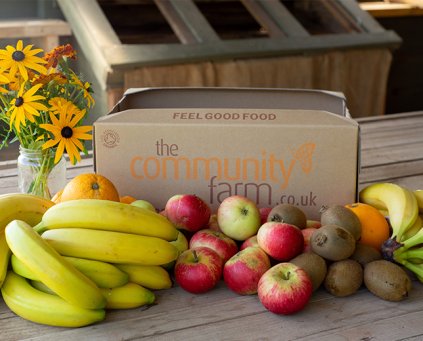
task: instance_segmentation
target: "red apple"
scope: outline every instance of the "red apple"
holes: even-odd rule
[[[175,281],[186,291],[197,294],[206,292],[214,288],[220,279],[221,278],[223,265],[221,257],[213,250],[207,247],[198,247],[193,249],[189,249],[183,252],[177,259],[174,269]]]
[[[248,247],[259,247],[257,240],[257,235],[255,235],[247,239],[241,244],[240,249],[241,250],[242,250]]]
[[[227,236],[222,232],[216,231],[209,229],[202,229],[193,234],[189,242],[189,248],[194,248],[202,246],[208,247],[212,249],[217,252],[222,259],[224,263],[230,258],[238,252],[238,247],[235,241]]]
[[[261,277],[270,267],[270,260],[266,253],[258,247],[249,247],[241,251],[240,251],[232,257],[224,264],[223,273],[223,277],[226,284],[231,290],[241,295],[245,295],[256,294],[257,292],[258,283]]]
[[[259,245],[269,256],[278,261],[288,261],[302,252],[304,247],[304,237],[299,228],[293,225],[281,222],[267,222],[259,228],[257,235],[257,240]]]
[[[306,223],[306,227],[309,228],[315,228],[317,229],[321,227],[321,222],[316,220],[307,220]]]
[[[287,315],[295,313],[303,309],[309,301],[312,295],[313,289],[311,280],[303,269],[291,263],[279,263],[268,270],[260,279],[258,285],[258,296],[260,301],[266,309],[276,314],[280,314]]]
[[[302,232],[304,239],[304,247],[303,252],[307,252],[311,251],[310,239],[312,235],[317,229],[318,228],[308,227],[300,231]]]
[[[217,216],[218,223],[221,231],[234,240],[243,241],[256,234],[258,229],[260,226],[260,214],[257,205],[251,200],[245,197],[237,195],[233,195],[224,199],[218,207]]]
[[[268,216],[272,209],[272,207],[263,207],[259,208],[259,209],[261,221],[261,225],[262,225],[267,222],[267,220]]]
[[[167,202],[165,208],[166,217],[179,229],[191,232],[195,232],[205,227],[208,223],[210,218],[211,212],[210,208],[202,199],[195,195],[187,194],[179,194],[171,197]]]

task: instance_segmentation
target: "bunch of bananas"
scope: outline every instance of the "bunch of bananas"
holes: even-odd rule
[[[423,190],[415,190],[414,192],[402,186],[391,183],[377,183],[368,186],[361,190],[359,200],[364,203],[374,206],[389,217],[389,221],[392,228],[392,233],[390,238],[382,246],[382,251],[384,258],[401,264],[415,274],[420,281],[423,282]]]
[[[171,288],[172,284],[169,274],[162,266],[176,260],[179,251],[171,242],[178,237],[179,232],[167,219],[156,213],[139,207],[111,201],[90,199],[69,201],[55,205],[50,201],[35,196],[24,194],[8,194],[0,197],[0,282],[3,299],[10,309],[18,315],[34,322],[55,326],[76,327],[88,325],[105,319],[105,309],[120,309],[133,308],[151,304],[156,300],[152,290]]]

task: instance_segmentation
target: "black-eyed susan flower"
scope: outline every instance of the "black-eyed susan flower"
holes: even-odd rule
[[[53,138],[43,144],[42,148],[45,149],[57,146],[55,156],[54,162],[57,163],[65,152],[67,153],[72,164],[75,164],[76,162],[81,160],[80,151],[85,150],[81,140],[91,140],[92,136],[88,132],[92,131],[92,126],[77,126],[78,123],[82,121],[86,111],[85,110],[80,110],[70,102],[62,99],[55,98],[49,102],[52,107],[52,111],[49,113],[52,124],[40,124],[40,127],[53,135]]]
[[[91,107],[95,102],[91,94],[92,90],[91,88],[91,84],[88,82],[83,83],[78,77],[76,74],[73,74],[71,83],[77,86],[81,89],[83,96],[87,103],[87,107]]]
[[[36,92],[41,88],[41,84],[32,87],[26,91],[25,87],[25,83],[23,83],[20,89],[15,98],[11,99],[11,106],[7,114],[10,115],[10,126],[14,125],[19,134],[21,125],[26,126],[25,120],[27,119],[31,122],[35,122],[34,116],[40,116],[40,111],[46,111],[49,109],[44,105],[38,101],[45,99],[45,97],[40,95],[36,95]]]
[[[43,74],[47,73],[47,69],[43,66],[47,62],[42,58],[35,56],[39,53],[43,51],[42,49],[32,49],[33,45],[27,45],[25,48],[21,39],[17,43],[16,48],[8,44],[5,49],[0,49],[0,70],[9,70],[10,77],[14,77],[18,71],[24,80],[28,80],[28,73],[27,69],[31,69]]]

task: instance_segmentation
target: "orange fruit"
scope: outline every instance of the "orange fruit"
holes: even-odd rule
[[[120,202],[129,204],[137,200],[137,199],[132,196],[128,195],[124,196],[121,196],[120,198]]]
[[[61,202],[65,201],[79,199],[99,199],[115,201],[119,202],[120,198],[117,190],[115,186],[109,179],[102,175],[93,173],[85,173],[77,176],[67,183],[63,189],[61,196]]]
[[[390,228],[388,223],[383,214],[379,212],[379,210],[372,206],[367,204],[361,203],[354,203],[346,205],[346,207],[353,211],[357,216],[360,220],[362,229],[361,234],[360,243],[372,246],[380,251],[381,250],[381,246],[390,236]]]

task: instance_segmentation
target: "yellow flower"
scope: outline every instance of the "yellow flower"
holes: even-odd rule
[[[0,93],[8,93],[8,89],[3,87],[3,85],[8,84],[10,83],[10,79],[4,74],[0,74]]]
[[[88,132],[92,130],[92,126],[76,126],[83,118],[85,114],[85,110],[80,110],[70,102],[65,100],[59,100],[58,98],[54,98],[50,103],[54,109],[50,112],[50,119],[53,124],[40,124],[40,127],[53,134],[53,138],[43,144],[42,148],[45,149],[57,146],[54,163],[57,163],[61,158],[64,152],[68,153],[71,163],[74,164],[82,159],[78,150],[84,150],[84,147],[80,140],[91,140],[92,136]],[[60,116],[56,118],[55,112]]]
[[[11,106],[7,113],[10,114],[10,127],[14,124],[16,129],[19,134],[20,130],[20,125],[26,126],[25,119],[26,118],[31,122],[35,122],[34,116],[40,116],[39,110],[47,111],[49,109],[41,103],[37,102],[37,101],[45,99],[45,97],[40,95],[35,95],[35,94],[41,86],[41,84],[32,87],[24,93],[25,87],[25,83],[23,83],[16,97],[11,100]]]
[[[83,89],[83,96],[86,100],[87,102],[87,106],[90,107],[95,103],[95,101],[90,92],[92,91],[91,86],[92,85],[88,82],[82,83],[82,81],[78,78],[76,74],[73,74],[72,77],[72,84],[74,84],[78,86],[82,89]]]
[[[19,72],[25,80],[28,80],[28,73],[27,68],[37,71],[42,74],[46,74],[48,70],[42,65],[47,63],[41,58],[35,55],[43,51],[42,49],[32,49],[33,45],[29,45],[23,48],[23,43],[21,39],[17,43],[16,48],[10,45],[6,46],[6,49],[0,49],[0,71],[9,70],[10,76],[13,77],[19,70]]]

